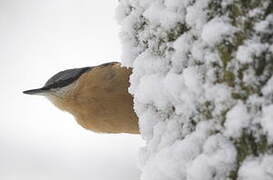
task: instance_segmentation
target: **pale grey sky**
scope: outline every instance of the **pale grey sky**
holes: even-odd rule
[[[118,135],[95,134],[80,127],[70,115],[57,109],[43,97],[29,96],[22,94],[23,90],[41,87],[46,80],[59,71],[70,68],[97,65],[101,63],[112,61],[118,61],[121,53],[120,43],[118,37],[118,26],[114,18],[115,8],[118,4],[117,0],[112,1],[70,0],[0,0],[0,75],[1,98],[0,109],[1,116],[0,123],[0,180],[7,180],[82,180],[89,179],[102,180],[115,179],[136,180],[140,177],[137,165],[138,150],[143,142],[139,136],[122,134]]]

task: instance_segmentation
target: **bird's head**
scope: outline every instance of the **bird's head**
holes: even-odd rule
[[[78,96],[79,92],[77,92],[78,83],[81,77],[86,73],[90,72],[94,69],[98,68],[104,70],[104,72],[108,72],[109,68],[110,67],[114,67],[112,66],[120,63],[116,62],[111,62],[109,63],[102,64],[98,66],[97,66],[78,68],[70,69],[62,71],[58,73],[53,76],[47,81],[43,87],[36,89],[34,89],[23,91],[24,94],[45,96],[47,98],[55,105],[59,108],[63,110],[69,111],[70,108],[75,106],[71,105],[71,104],[75,104],[77,101]],[[85,97],[89,95],[85,93],[80,95]],[[96,73],[93,75],[97,75]],[[80,82],[83,83],[83,81]]]
[[[40,95],[45,96],[47,97],[52,95],[55,96],[62,96],[66,94],[72,87],[72,84],[84,73],[90,70],[92,68],[90,67],[83,67],[85,68],[80,68],[70,69],[63,71],[60,72],[56,74],[47,81],[43,87],[36,89],[34,89],[23,91],[24,94],[35,95]]]
[[[62,110],[67,111],[71,111],[71,103],[73,103],[73,89],[76,87],[77,81],[81,76],[83,74],[86,72],[91,71],[89,70],[93,67],[86,67],[82,68],[78,68],[65,70],[58,73],[53,76],[47,81],[43,87],[36,89],[34,89],[23,91],[24,94],[33,95],[39,95],[44,96],[50,100],[55,106]]]

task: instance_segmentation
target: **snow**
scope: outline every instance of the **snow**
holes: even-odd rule
[[[155,179],[159,180],[172,179],[178,180],[183,177],[185,178],[187,174],[187,166],[191,164],[192,159],[193,159],[202,151],[202,147],[207,136],[210,123],[205,123],[203,122],[197,125],[197,129],[199,130],[189,135],[182,141],[177,141],[173,144],[163,148],[160,152],[154,154],[145,165],[143,169],[142,179]],[[151,148],[152,146],[146,147],[145,152],[148,153],[153,153]]]
[[[163,7],[165,6],[161,3],[152,3],[151,6],[144,11],[143,16],[152,23],[153,23],[156,25],[161,25],[161,26],[169,28],[174,26],[180,19],[180,15],[174,11],[170,11],[166,8]]]
[[[222,41],[224,38],[232,36],[236,31],[237,29],[230,24],[229,22],[225,22],[225,19],[227,18],[222,18],[216,17],[211,20],[206,24],[204,25],[203,30],[201,36],[203,40],[207,43],[212,46]]]
[[[185,68],[183,72],[184,81],[186,86],[189,90],[189,91],[194,93],[196,94],[200,94],[201,92],[201,88],[200,90],[201,84],[201,78],[199,74],[198,73],[198,69],[195,67],[187,67],[189,68]]]
[[[200,31],[202,28],[207,22],[206,8],[208,7],[208,4],[210,0],[206,0],[200,1],[201,0],[197,1],[192,5],[191,6],[189,2],[189,5],[185,8],[187,8],[187,11],[185,19],[187,24],[191,27],[196,29],[196,30]]]
[[[268,16],[265,20],[255,24],[255,27],[254,27],[256,31],[264,33],[268,33],[268,34],[273,32],[273,16],[272,14]]]
[[[135,96],[137,99],[143,103],[148,104],[154,104],[160,108],[161,109],[166,108],[170,102],[163,91],[161,90],[165,87],[162,86],[162,83],[157,83],[162,81],[160,76],[156,74],[153,75],[145,76],[140,79],[140,81],[137,91],[136,89],[137,92]],[[150,90],[153,89],[153,91]]]
[[[264,130],[268,135],[270,141],[273,142],[273,105],[271,105],[263,107],[263,116],[261,120],[261,124]]]
[[[249,63],[253,62],[253,58],[256,57],[260,56],[268,47],[268,45],[260,42],[256,42],[255,40],[249,40],[244,43],[244,45],[241,45],[238,50],[236,56],[236,57],[239,61],[240,62],[244,64],[245,63]]]
[[[242,101],[239,101],[236,106],[235,106],[228,112],[226,116],[227,118],[225,122],[225,129],[224,134],[229,137],[240,137],[243,129],[244,128],[248,127],[248,126],[250,123],[250,117],[247,111],[247,107],[244,105]]]
[[[190,180],[197,180],[201,179],[206,180],[215,179],[219,180],[223,179],[224,180],[227,175],[228,172],[233,169],[233,163],[235,162],[236,156],[236,151],[232,143],[225,138],[221,135],[217,134],[217,135],[210,136],[205,143],[203,147],[203,153],[196,157],[192,163],[188,168],[187,179]]]
[[[241,180],[258,180],[256,179],[263,180],[271,180],[273,177],[273,156],[271,155],[265,155],[262,157],[248,157],[243,163],[243,164],[239,170],[239,175],[238,179]]]
[[[272,33],[272,15],[256,21],[253,27],[257,32],[253,33],[253,37],[244,39],[230,55],[228,62],[223,62],[223,58],[218,46],[224,44],[229,49],[241,32],[245,31],[241,25],[235,25],[226,13],[210,15],[211,0],[125,0],[121,0],[119,5],[117,18],[122,27],[120,35],[123,48],[122,60],[124,66],[133,67],[133,72],[130,78],[129,92],[134,96],[134,107],[139,119],[139,124],[142,138],[146,141],[146,145],[140,150],[139,164],[142,171],[141,180],[227,180],[232,170],[240,170],[239,175],[242,180],[249,178],[247,173],[254,167],[262,170],[252,177],[269,177],[263,167],[270,162],[270,157],[266,155],[259,160],[255,159],[244,161],[242,167],[236,167],[238,154],[234,140],[239,140],[245,130],[252,131],[258,142],[260,135],[266,135],[268,140],[273,140],[273,107],[272,103],[273,91],[273,79],[269,80],[272,73],[266,72],[258,77],[255,72],[256,68],[260,66],[259,58],[265,54],[273,51],[272,44],[264,43],[261,34]],[[266,5],[252,9],[247,18],[260,16]],[[218,4],[224,9],[234,2],[231,0],[225,0]],[[235,76],[231,83],[227,80],[229,73]],[[260,92],[255,92],[257,87],[263,90]],[[244,22],[244,17],[240,17],[240,21]],[[246,87],[241,87],[241,83],[245,83]],[[248,98],[239,97],[246,94]],[[249,67],[243,71],[241,67]],[[242,77],[238,78],[239,70]],[[233,97],[237,93],[239,98]],[[267,82],[263,84],[259,82]]]

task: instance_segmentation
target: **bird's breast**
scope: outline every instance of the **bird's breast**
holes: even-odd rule
[[[132,96],[128,93],[129,79],[130,71],[125,68],[115,68],[109,69],[104,68],[99,69],[95,69],[90,72],[86,73],[80,77],[74,90],[69,107],[68,111],[72,113],[75,117],[78,123],[84,127],[91,130],[96,132],[115,133],[139,133],[138,127],[138,123],[137,118],[133,109],[133,100]]]

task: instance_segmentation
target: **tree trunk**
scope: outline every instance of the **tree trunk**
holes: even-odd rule
[[[139,118],[139,123],[142,137],[147,143],[145,147],[141,149],[140,158],[142,170],[141,180],[224,180],[228,179],[251,180],[261,179],[266,180],[273,179],[273,76],[273,0],[267,0],[260,1],[254,0],[121,0],[117,12],[117,17],[122,27],[121,34],[123,49],[123,65],[133,67],[133,72],[130,79],[131,86],[128,91],[134,96],[135,110]]]

